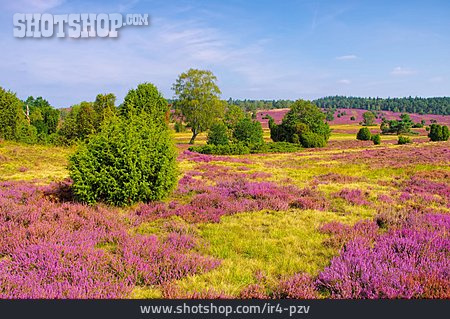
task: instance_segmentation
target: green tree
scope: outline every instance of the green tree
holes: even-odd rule
[[[22,110],[22,102],[18,99],[14,93],[7,91],[0,87],[0,137],[9,140],[13,140],[17,138],[19,128],[22,124],[24,117]]]
[[[93,107],[93,103],[89,102],[81,102],[80,107],[77,113],[76,118],[76,134],[79,139],[83,140],[87,138],[91,134],[95,132],[95,125],[96,115],[95,111]]]
[[[150,117],[154,117],[156,122],[164,121],[168,122],[169,114],[169,107],[167,101],[156,87],[156,86],[150,83],[142,83],[135,89],[129,90],[119,110],[120,115],[126,117],[131,117],[131,114],[139,114],[142,112],[146,112]]]
[[[429,137],[431,141],[447,141],[449,138],[449,130],[447,126],[443,125],[442,126],[438,124],[431,124],[428,136]]]
[[[93,105],[94,110],[96,114],[94,123],[94,127],[97,132],[104,121],[110,118],[116,114],[116,109],[115,105],[116,97],[114,94],[110,93],[108,94],[98,94],[95,101]]]
[[[398,121],[397,130],[397,134],[403,134],[411,132],[411,128],[414,123],[412,121],[409,115],[410,114],[401,114],[400,117],[400,121]]]
[[[72,190],[79,201],[92,204],[99,201],[118,206],[130,205],[140,201],[144,202],[163,199],[173,189],[177,182],[176,153],[173,140],[167,126],[160,123],[155,123],[155,118],[144,111],[138,115],[132,114],[130,119],[119,117],[114,118],[105,125],[99,133],[91,137],[86,144],[82,144],[74,155],[70,159],[69,171],[73,182]]]
[[[334,113],[332,111],[328,111],[326,114],[326,121],[333,121],[334,119]],[[338,117],[340,117],[340,114],[338,114]]]
[[[36,127],[37,134],[43,139],[45,140],[47,136],[51,134],[56,133],[59,122],[60,116],[60,112],[49,104],[49,102],[41,97],[35,98],[31,96],[24,101],[24,105],[23,109],[25,114],[28,114],[30,122],[30,124]]]
[[[363,115],[363,125],[368,126],[370,126],[374,125],[375,121],[375,116],[373,112],[364,112]]]
[[[70,108],[62,123],[61,127],[58,132],[59,139],[58,144],[66,145],[71,145],[74,141],[78,139],[78,131],[77,116],[80,109],[80,105],[75,105]]]
[[[224,123],[220,122],[217,122],[212,125],[208,133],[207,140],[207,144],[218,145],[225,145],[229,144],[229,141],[227,127]]]
[[[357,140],[360,140],[367,141],[371,139],[371,134],[370,130],[366,127],[364,127],[360,129],[357,134]]]
[[[371,140],[373,141],[374,145],[379,145],[381,143],[381,139],[380,134],[374,134],[376,135],[372,135]]]
[[[302,135],[308,133],[313,133],[322,136],[325,143],[328,141],[331,131],[327,123],[325,123],[325,115],[319,108],[309,101],[299,100],[292,104],[289,112],[287,112],[283,119],[281,124],[277,125],[271,117],[269,117],[269,126],[272,140],[276,142],[279,141],[284,141],[294,143],[298,140],[301,142],[306,139],[302,139]],[[312,139],[309,135],[308,139]]]
[[[251,120],[250,118],[245,118],[240,120],[233,131],[233,135],[234,139],[238,142],[242,142],[246,145],[256,145],[264,143],[262,126],[260,122]]]
[[[228,105],[225,113],[224,122],[229,129],[234,129],[239,121],[240,121],[246,117],[245,113],[239,106],[235,105]]]
[[[193,134],[189,144],[193,144],[198,134],[209,129],[216,120],[222,118],[224,114],[225,105],[220,99],[221,92],[216,83],[217,79],[211,71],[190,69],[186,72],[181,74],[173,85],[172,89],[174,90],[177,99],[175,102],[175,108],[179,110],[188,126],[190,127]]]

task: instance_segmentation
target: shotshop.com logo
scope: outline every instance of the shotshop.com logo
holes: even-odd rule
[[[13,17],[13,22],[14,28],[13,33],[14,37],[23,38],[49,38],[55,36],[59,38],[67,37],[74,38],[107,37],[118,37],[118,30],[124,26],[149,26],[149,14],[128,14],[124,15],[117,13],[107,14],[103,13],[97,14],[90,13],[74,14],[63,14],[55,15],[46,13],[42,14],[36,13],[31,13],[27,14],[21,13],[16,13]]]

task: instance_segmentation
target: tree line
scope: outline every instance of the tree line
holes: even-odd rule
[[[335,96],[328,96],[330,97],[319,98],[313,102],[318,106],[327,109],[345,108],[356,109],[362,109],[376,111],[389,111],[407,113],[432,114],[443,115],[450,115],[450,97],[438,97],[424,98],[418,97],[388,98],[374,98]]]

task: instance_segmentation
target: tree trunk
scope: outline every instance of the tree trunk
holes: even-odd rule
[[[197,137],[198,133],[195,131],[193,131],[193,134],[189,142],[189,144],[194,144],[195,138]]]

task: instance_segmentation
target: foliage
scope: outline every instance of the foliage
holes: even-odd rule
[[[407,144],[411,143],[411,141],[409,137],[403,136],[399,136],[398,139],[398,144],[400,145]]]
[[[332,111],[328,111],[326,114],[326,121],[333,121],[334,119],[334,112]],[[340,116],[339,113],[338,116]]]
[[[73,180],[73,191],[78,200],[88,203],[93,203],[100,201],[115,205],[129,205],[139,201],[148,201],[162,199],[172,190],[176,183],[176,154],[172,138],[165,120],[165,115],[168,110],[168,105],[162,99],[161,95],[152,84],[140,84],[136,90],[131,89],[122,108],[120,117],[113,117],[105,123],[98,134],[91,137],[86,144],[82,145],[70,159],[70,175]]]
[[[83,140],[87,138],[91,134],[95,133],[95,127],[96,119],[97,115],[91,102],[81,102],[78,111],[76,115],[76,134],[77,138]]]
[[[353,116],[351,116],[350,119],[351,121],[355,121],[357,119]]]
[[[133,115],[138,115],[141,113],[145,112],[147,117],[156,123],[163,122],[168,122],[168,118],[169,112],[167,100],[163,96],[156,86],[150,83],[140,83],[136,89],[130,89],[125,97],[123,102],[119,109],[120,116],[129,118]]]
[[[176,109],[179,110],[184,120],[191,129],[193,134],[189,144],[193,144],[198,134],[209,129],[216,120],[222,118],[224,114],[224,103],[219,98],[221,92],[216,83],[217,79],[211,71],[190,69],[186,72],[181,74],[173,85],[173,89],[177,98],[174,104]]]
[[[36,127],[27,123],[27,121],[22,121],[18,129],[16,139],[17,141],[29,144],[34,144],[38,142],[38,135]]]
[[[224,118],[224,122],[228,129],[233,130],[241,120],[243,120],[246,116],[245,112],[238,106],[236,105],[228,105],[225,114]]]
[[[374,145],[380,145],[381,141],[381,139],[380,134],[375,134],[371,136],[371,141],[373,141]]]
[[[235,105],[239,107],[243,110],[247,112],[254,112],[258,110],[265,109],[279,109],[290,108],[294,101],[288,100],[258,100],[244,99],[246,100],[232,99],[231,98],[227,101],[229,105]]]
[[[260,122],[252,120],[248,118],[244,118],[237,123],[233,131],[233,137],[237,142],[241,142],[248,146],[253,145],[263,144],[264,143],[262,126]]]
[[[374,125],[375,121],[376,118],[374,113],[372,112],[364,112],[363,115],[363,125],[367,126],[371,126]]]
[[[45,141],[46,136],[56,133],[60,117],[59,110],[53,108],[46,100],[41,97],[34,98],[31,96],[24,101],[24,110],[25,114],[29,114],[30,124],[34,126],[36,130],[37,135],[39,135],[41,140]]]
[[[318,148],[326,146],[327,142],[324,137],[323,135],[316,133],[310,132],[306,132],[300,135],[300,142],[303,147],[308,148]]]
[[[280,141],[293,142],[298,140],[302,143],[313,142],[306,145],[301,144],[305,147],[310,147],[310,145],[318,145],[325,146],[330,134],[330,130],[328,124],[324,122],[325,116],[315,105],[308,101],[298,100],[292,105],[290,110],[284,117],[281,124],[277,125],[271,117],[269,120],[269,126],[272,140],[276,142]],[[302,135],[306,135],[307,136],[302,138]],[[313,135],[308,133],[313,133]]]
[[[24,117],[22,111],[22,102],[18,99],[14,93],[7,91],[0,87],[0,138],[8,140],[14,140],[18,138],[20,128],[24,121]]]
[[[207,144],[216,145],[225,145],[229,144],[228,133],[227,128],[224,123],[220,122],[218,122],[213,124],[208,133],[207,138]]]
[[[174,126],[175,132],[180,133],[185,132],[186,130],[186,128],[182,122],[183,121],[175,121]]]
[[[129,120],[118,118],[104,126],[101,132],[90,139],[86,145],[82,145],[70,159],[70,175],[74,182],[73,190],[78,200],[87,203],[94,203],[100,201],[115,205],[129,205],[139,201],[148,201],[162,199],[172,190],[176,183],[176,155],[173,144],[172,138],[167,128],[159,123],[154,123],[153,117],[143,113],[139,116],[134,116]]]
[[[201,146],[193,146],[189,147],[189,151],[195,152],[203,154],[218,155],[242,155],[250,153],[250,148],[242,143],[234,143],[230,144],[217,144],[219,145],[209,144]]]
[[[446,125],[432,124],[430,126],[430,130],[428,136],[429,137],[431,141],[447,141],[449,138],[449,130],[447,126]]]
[[[401,134],[406,134],[411,133],[410,127],[411,128],[413,124],[408,114],[401,114],[400,116],[400,120],[392,120],[388,121],[384,119],[383,120],[381,124],[380,128],[383,134],[390,134],[394,133],[398,135]]]
[[[375,98],[350,97],[340,96],[331,96],[315,100],[314,103],[320,107],[328,109],[329,108],[344,108],[363,109],[377,111],[381,110],[399,112],[430,114],[435,114],[450,115],[450,97],[442,97],[424,98],[418,97],[390,98],[384,99],[379,97]]]
[[[101,127],[102,123],[108,120],[116,114],[116,109],[115,105],[116,97],[114,94],[111,93],[107,94],[98,94],[94,103],[93,102],[93,107],[96,114],[95,116],[94,127],[95,131],[99,131]]]
[[[370,130],[366,127],[362,127],[358,132],[356,137],[358,141],[359,140],[366,141],[371,140],[371,134]]]

